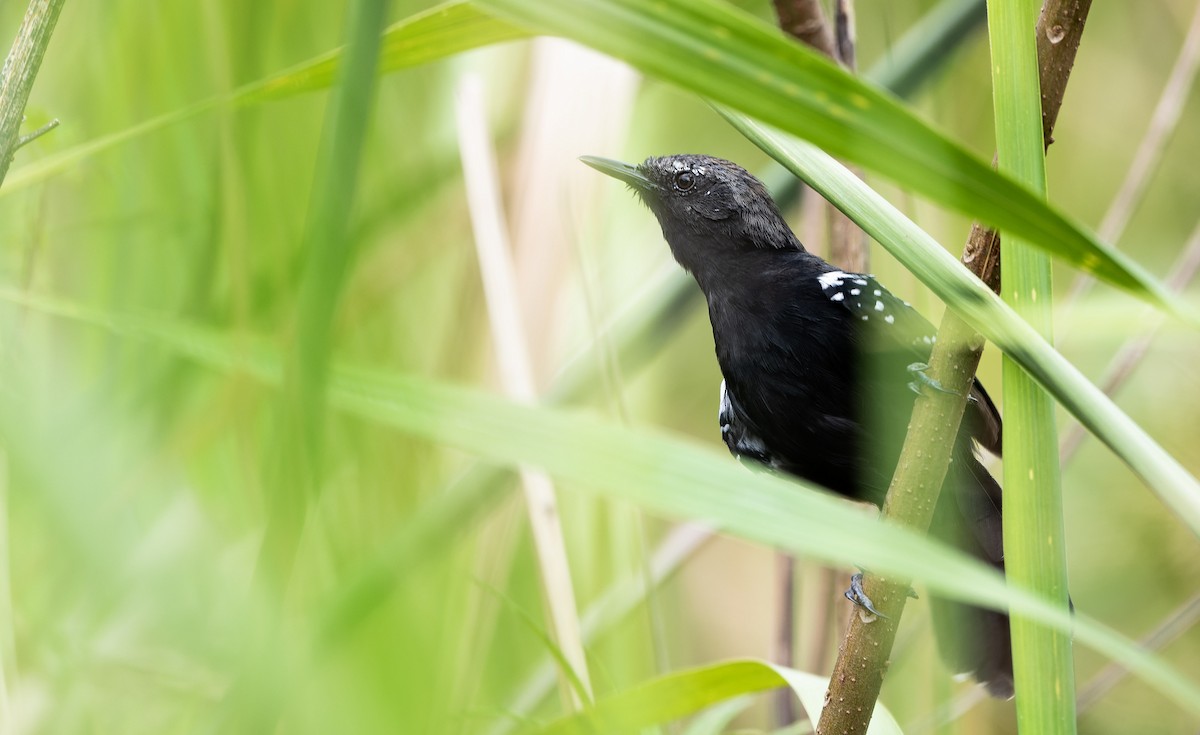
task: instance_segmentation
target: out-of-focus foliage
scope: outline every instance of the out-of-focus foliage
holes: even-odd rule
[[[253,355],[263,339],[284,350],[292,336],[317,151],[329,93],[319,91],[255,104],[217,106],[90,156],[1,197],[0,366],[3,372],[0,461],[0,717],[16,733],[140,733],[222,731],[264,712],[287,732],[500,733],[527,719],[546,723],[565,712],[550,677],[541,591],[523,509],[507,472],[477,466],[474,458],[345,410],[326,413],[322,461],[287,592],[273,598],[252,582],[269,515],[264,489],[278,426],[278,392],[241,367],[213,370],[131,327],[103,329],[10,295],[23,293],[86,306],[88,315],[151,315],[158,323],[199,324]],[[453,89],[465,70],[485,78],[537,379],[546,394],[587,345],[593,379],[572,391],[572,403],[609,420],[680,433],[721,450],[714,419],[718,375],[702,307],[644,329],[643,360],[620,361],[621,334],[604,327],[652,289],[670,289],[678,276],[651,216],[615,186],[574,162],[583,153],[637,160],[649,154],[702,150],[762,170],[768,159],[703,102],[667,84],[561,43],[504,44],[381,76],[371,114],[349,235],[355,256],[333,314],[330,355],[349,363],[499,391],[454,136]],[[63,126],[19,152],[10,177],[57,154],[266,79],[345,43],[344,4],[313,2],[147,2],[71,0],[62,14],[27,112],[30,129],[55,116]],[[722,537],[663,566],[673,522],[564,482],[561,512],[598,697],[626,690],[666,673],[726,658],[770,657],[778,607],[773,552],[752,543]],[[1195,7],[1191,0],[1095,4],[1048,161],[1051,202],[1094,229],[1127,170]],[[1079,610],[1136,639],[1200,590],[1196,538],[1107,450],[1092,440],[1063,471],[1072,598]],[[1165,330],[1116,402],[1193,475],[1200,473],[1196,333]],[[1162,276],[1197,223],[1200,100],[1192,100],[1119,247],[1153,274]],[[993,148],[986,35],[976,30],[915,95],[914,109],[985,159]],[[926,608],[911,606],[881,699],[908,733],[970,684],[950,684],[935,657]],[[1057,325],[1059,349],[1092,378],[1140,322],[1099,315],[1142,312],[1138,302],[1101,286]],[[1137,679],[1127,678],[1081,717],[1081,731],[1102,733],[1195,731],[1195,718]],[[868,68],[935,4],[927,0],[858,0],[859,57]],[[966,235],[967,223],[883,182],[870,182],[953,252]],[[873,251],[872,271],[933,318],[938,303],[882,250]],[[617,617],[593,606],[611,585],[664,575],[665,581]],[[961,733],[1012,733],[1012,704],[988,701],[955,725]],[[1200,680],[1200,634],[1191,630],[1166,647],[1162,657],[1192,681]],[[825,606],[816,565],[804,564],[799,629]],[[1107,660],[1081,647],[1075,657],[1081,691]],[[767,729],[770,713],[756,703],[729,727]],[[796,230],[819,253],[823,223],[796,215]],[[389,10],[393,23],[427,10],[432,4],[397,0]],[[15,33],[23,3],[0,5],[2,34]],[[989,350],[981,377],[998,391],[998,362]],[[836,631],[802,635],[801,661],[815,641]],[[758,17],[771,17],[766,2],[741,2]],[[1057,268],[1059,294],[1076,274]]]

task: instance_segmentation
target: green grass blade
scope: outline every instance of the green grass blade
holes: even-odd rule
[[[1192,531],[1200,536],[1200,484],[1184,468],[1009,307],[967,271],[932,238],[886,200],[831,157],[810,144],[789,137],[736,113],[721,111],[731,123],[756,144],[841,209],[947,304],[1043,385],[1069,411],[1144,480]]]
[[[130,141],[194,118],[228,104],[256,104],[329,88],[333,85],[343,49],[335,49],[270,77],[241,87],[228,95],[212,97],[184,108],[151,118],[129,128],[77,145],[16,169],[5,181],[0,197],[42,182],[93,156]],[[423,64],[474,48],[531,36],[528,32],[482,13],[467,2],[453,0],[390,25],[382,34],[378,72],[388,73]]]
[[[815,721],[820,712],[829,679],[755,660],[739,660],[704,666],[668,674],[645,682],[628,690],[608,696],[584,712],[555,721],[544,727],[531,730],[537,735],[591,735],[598,732],[609,733],[634,732],[641,728],[667,723],[736,697],[788,686],[799,696],[811,718]],[[882,705],[876,705],[868,735],[899,735],[901,731],[893,718]]]
[[[720,0],[561,0],[549,4],[540,0],[476,0],[480,6],[539,32],[565,36],[621,59],[646,72],[707,97],[813,143],[832,154],[876,172],[935,201],[1022,236],[1071,263],[1131,293],[1180,314],[1188,313],[1168,290],[1127,257],[1068,220],[1025,187],[1004,175],[909,112],[900,102],[812,50],[786,38],[777,29]]]
[[[655,431],[618,426],[585,414],[517,404],[480,392],[420,378],[343,365],[332,373],[328,399],[336,409],[445,445],[456,447],[498,463],[535,465],[569,482],[639,505],[664,516],[700,520],[747,539],[838,564],[860,564],[878,572],[923,582],[940,596],[998,609],[1008,608],[1067,633],[1122,664],[1188,710],[1200,714],[1200,688],[1154,656],[1079,611],[1073,617],[1045,599],[1006,583],[998,573],[966,555],[907,529],[879,523],[825,493],[781,477],[749,472],[722,452]],[[251,339],[235,339],[176,320],[125,317],[0,289],[1,299],[145,339],[223,373],[246,375],[278,388],[282,382],[281,358],[275,349]]]
[[[1004,541],[1007,576],[1016,584],[1033,590],[1068,609],[1064,519],[1054,402],[1050,395],[1008,355],[1003,361],[1004,455]],[[1037,49],[1035,39],[1038,4],[1032,0],[988,4],[994,102],[999,167],[1037,192],[1045,192],[1046,177]],[[1013,614],[1011,624],[1018,727],[1025,732],[1072,734],[1076,732],[1074,666],[1070,636]],[[1013,233],[1002,232],[1003,299],[1046,340],[1051,340],[1053,287],[1050,258]]]
[[[63,172],[82,161],[125,143],[192,119],[216,109],[226,101],[222,98],[214,97],[165,114],[148,119],[124,130],[109,134],[55,153],[32,163],[17,168],[7,177],[0,191],[0,198],[44,181],[55,175]]]
[[[864,76],[903,98],[912,94],[928,79],[931,70],[941,68],[950,54],[957,50],[959,44],[977,28],[986,24],[986,8],[984,0],[944,0],[928,12],[902,36]]]
[[[263,542],[258,573],[271,576],[271,583],[287,585],[308,502],[320,488],[320,463],[323,444],[325,393],[328,376],[332,320],[354,252],[353,243],[346,235],[356,192],[360,159],[369,116],[379,50],[379,31],[386,16],[388,0],[357,0],[348,13],[349,52],[326,114],[322,143],[311,192],[310,217],[305,229],[301,249],[305,259],[300,281],[294,324],[295,334],[287,357],[285,389],[278,411],[273,461],[267,463],[266,488],[272,510]]]
[[[384,74],[441,59],[454,54],[488,45],[530,37],[528,32],[484,13],[466,1],[452,0],[393,24],[383,32],[378,72]],[[332,85],[342,54],[342,49],[336,49],[271,77],[239,89],[235,94],[237,101],[249,104],[283,98],[307,92],[325,89]]]

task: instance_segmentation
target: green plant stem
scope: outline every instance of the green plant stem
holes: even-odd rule
[[[4,180],[16,150],[24,143],[19,133],[28,99],[47,47],[65,0],[32,0],[29,5],[0,75],[0,183]]]
[[[1053,398],[1006,355],[1003,362],[1005,473],[1004,534],[1006,570],[1012,583],[1033,590],[1067,609],[1068,603],[1064,527]],[[1036,191],[1045,192],[1046,176],[1035,36],[1031,33],[1036,7],[1032,0],[988,5],[999,168]],[[1011,620],[1012,642],[1018,727],[1026,732],[1074,734],[1075,730],[1074,672],[1070,637],[1015,614]],[[1001,248],[1001,263],[1005,278],[1000,296],[1045,337],[1052,339],[1052,279],[1050,259],[1021,238],[1005,236]],[[1061,41],[1065,33],[1061,25],[1046,30],[1052,40]]]
[[[878,696],[906,598],[907,582],[865,575],[864,590],[887,617],[867,624],[861,616],[854,616],[841,647],[826,699],[841,706],[825,708],[817,733],[865,733]],[[939,394],[918,398],[897,469],[882,513],[886,521],[899,520],[922,530],[928,528],[966,401],[955,396]],[[1067,32],[1057,43],[1038,47],[1038,66],[1043,99],[1044,144],[1049,145],[1091,0],[1067,3],[1047,0],[1037,26],[1037,37],[1043,37],[1047,28],[1062,27]],[[929,375],[962,396],[978,368],[984,340],[958,315],[947,309],[931,356]],[[999,237],[995,232],[975,222],[961,260],[968,269],[995,290],[999,290]]]
[[[286,587],[309,500],[319,488],[320,460],[332,319],[354,249],[347,240],[347,225],[352,207],[363,140],[365,136],[387,0],[361,0],[352,6],[348,24],[350,41],[345,63],[329,104],[311,197],[310,216],[302,243],[305,263],[300,285],[291,346],[285,370],[285,385],[280,404],[273,459],[269,461],[266,485],[270,515],[256,573],[277,590]]]
[[[65,0],[31,0],[0,75],[0,185],[6,176],[15,152],[23,145],[57,124],[57,120],[37,134],[22,138],[20,134],[25,108],[44,55]],[[9,732],[10,712],[6,671],[15,659],[11,592],[9,574],[8,490],[8,470],[7,454],[0,448],[0,566],[0,616],[5,620],[0,642],[8,644],[0,655],[0,732]]]

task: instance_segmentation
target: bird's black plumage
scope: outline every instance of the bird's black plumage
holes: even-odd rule
[[[850,498],[881,504],[893,473],[913,404],[911,364],[927,361],[936,335],[931,324],[869,275],[843,272],[806,250],[787,225],[763,185],[738,165],[708,156],[680,155],[648,159],[638,167],[589,157],[584,162],[631,185],[656,216],[676,260],[693,275],[706,297],[721,373],[719,420],[723,439],[736,456],[815,482]],[[984,389],[975,382],[935,516],[934,533],[963,550],[1003,570],[1000,488],[974,455],[974,443],[1000,454],[1000,416]],[[996,696],[1012,696],[1012,663],[1007,615],[942,601],[934,601],[935,625],[942,655],[956,672],[970,672]]]

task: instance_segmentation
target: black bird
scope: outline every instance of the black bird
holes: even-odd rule
[[[935,341],[935,328],[917,312],[885,289],[870,275],[844,272],[805,250],[760,182],[736,164],[706,155],[675,155],[648,159],[639,166],[588,156],[583,162],[630,185],[655,214],[676,260],[692,274],[706,297],[721,373],[719,420],[723,439],[735,456],[821,485],[850,498],[881,505],[895,467],[915,398],[913,388],[933,381],[920,373]],[[1003,571],[1000,487],[975,457],[975,443],[997,455],[1001,452],[1001,423],[997,409],[980,384],[975,381],[933,523],[935,535]],[[1013,679],[1008,615],[934,599],[934,625],[942,657],[955,672],[970,673],[996,697],[1012,697]]]

